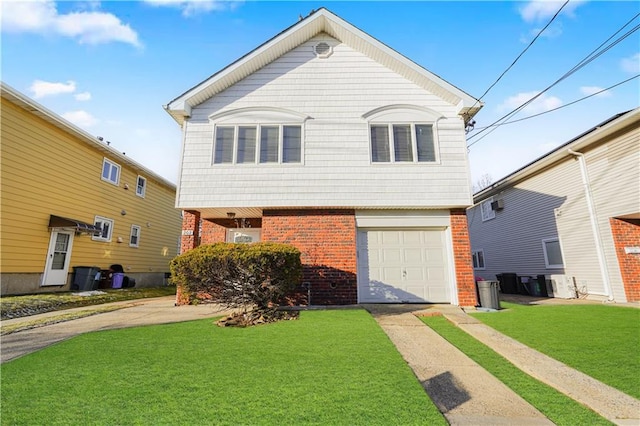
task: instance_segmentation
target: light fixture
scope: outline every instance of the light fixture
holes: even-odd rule
[[[232,219],[236,218],[235,217],[235,213],[233,212],[227,212],[226,215],[227,213],[227,218]]]

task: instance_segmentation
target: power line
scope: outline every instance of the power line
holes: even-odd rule
[[[522,118],[497,124],[493,127],[498,127],[523,121],[543,115],[564,108],[582,101],[619,86],[639,77],[640,77],[640,74],[638,74],[625,80],[608,87],[600,90],[589,95],[563,105],[540,113],[535,114]],[[479,130],[491,127],[489,126],[478,128]],[[487,135],[473,143],[476,143],[483,139]]]
[[[516,114],[543,94],[550,89],[597,58],[628,37],[640,28],[640,25],[637,25],[626,33],[607,46],[602,51],[598,52],[600,48],[619,33],[634,20],[640,15],[640,13],[637,14],[620,28],[611,36],[590,53],[571,69],[553,83],[533,97],[516,108],[503,116],[488,126],[485,127],[477,133],[467,139],[471,139],[481,134],[488,129],[492,129],[485,137],[497,129],[496,124],[511,117]],[[478,140],[468,145],[469,148],[480,140]]]
[[[523,55],[534,43],[546,29],[555,19],[559,14],[564,7],[569,3],[569,0],[566,0],[564,4],[562,5],[551,19],[538,33],[528,45],[515,59],[509,66],[496,80],[476,101],[471,108],[481,101],[481,100],[502,78],[516,63]]]

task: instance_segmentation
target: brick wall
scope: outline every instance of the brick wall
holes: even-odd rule
[[[465,307],[477,306],[476,290],[472,262],[470,241],[469,237],[466,214],[465,210],[460,210],[456,209],[450,211],[451,229],[453,243],[454,259],[458,296],[458,305]]]
[[[181,246],[181,253],[184,253],[198,246],[199,245],[200,213],[195,211],[183,211],[182,229]]]
[[[640,247],[640,220],[627,220],[614,218],[610,218],[610,223],[616,252],[626,295],[627,301],[631,302],[640,301],[640,254],[625,253],[625,247]]]
[[[298,248],[302,253],[301,258],[304,267],[303,283],[310,283],[312,305],[328,304],[357,304],[356,257],[356,239],[355,212],[351,210],[326,210],[264,210],[262,221],[262,240],[290,244]],[[307,303],[307,287],[301,286],[297,292],[298,302]]]

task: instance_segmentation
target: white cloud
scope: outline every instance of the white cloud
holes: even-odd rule
[[[62,114],[62,117],[80,127],[90,127],[98,124],[99,120],[94,117],[89,113],[83,110],[78,110],[76,111],[72,111]]]
[[[98,11],[81,11],[64,14],[59,14],[54,1],[48,0],[39,0],[35,1],[1,1],[1,27],[3,32],[28,32],[44,34],[57,34],[77,39],[80,43],[93,44],[107,43],[112,41],[127,43],[139,47],[141,46],[136,32],[127,24],[123,24],[118,17],[112,14]]]
[[[558,11],[564,2],[555,0],[535,0],[527,3],[523,6],[519,8],[519,12],[522,18],[525,22],[534,22],[549,19]],[[570,16],[574,16],[574,11],[586,0],[572,0],[563,9],[562,14],[566,14]]]
[[[603,91],[604,90],[604,88],[597,86],[583,86],[578,90],[584,95],[592,95],[602,91],[604,92],[597,94],[596,97],[611,97],[612,95],[610,91]]]
[[[557,97],[544,94],[542,95],[525,107],[521,111],[527,114],[535,114],[547,111],[562,106],[563,102]],[[498,110],[500,113],[509,112],[517,108],[535,96],[539,94],[539,92],[534,91],[532,92],[522,92],[508,98],[498,106]]]
[[[89,92],[82,92],[74,95],[74,96],[77,101],[87,101],[91,99],[91,93]]]
[[[242,0],[163,0],[143,0],[147,3],[154,6],[163,7],[171,7],[181,9],[183,16],[188,17],[201,13],[207,13],[213,11],[218,11],[230,9],[234,9],[238,4],[242,3]]]
[[[73,93],[76,89],[76,83],[73,81],[67,81],[66,83],[58,82],[50,82],[39,80],[35,80],[32,84],[29,89],[33,95],[34,99],[39,99],[48,96],[59,95],[57,94]]]
[[[623,71],[634,74],[640,73],[640,52],[630,56],[622,59],[620,65]]]

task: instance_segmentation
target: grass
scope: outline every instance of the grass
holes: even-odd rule
[[[174,286],[159,287],[116,289],[99,290],[101,294],[86,296],[81,296],[71,292],[13,296],[3,296],[0,300],[0,319],[20,318],[37,314],[94,305],[129,300],[175,295],[176,287]]]
[[[609,421],[565,395],[535,379],[520,370],[504,358],[451,323],[443,317],[422,317],[420,319],[497,378],[536,408],[555,424],[572,426],[580,424],[597,425],[611,425]]]
[[[88,333],[4,364],[0,367],[1,381],[2,425],[39,424],[57,425],[80,424],[104,425],[117,424],[191,425],[198,424],[234,425],[288,424],[411,425],[445,425],[446,421],[428,397],[408,366],[369,313],[362,310],[303,311],[299,320],[241,329],[216,327],[208,320]]]
[[[520,305],[502,302],[502,306],[509,310],[494,314],[474,314],[475,318],[503,333],[598,380],[632,396],[640,399],[640,320],[640,309],[607,305],[576,305],[566,306]]]

